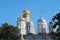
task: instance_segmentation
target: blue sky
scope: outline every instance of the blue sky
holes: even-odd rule
[[[22,11],[27,7],[30,12],[31,17],[30,15],[31,19],[31,20],[34,24],[34,27],[37,28],[37,24],[36,26],[37,22],[37,20],[42,16],[46,19],[47,23],[49,23],[51,18],[58,12],[60,11],[60,0],[0,0],[0,25],[5,22],[7,22],[8,23],[16,26],[17,24],[17,18],[22,15]]]

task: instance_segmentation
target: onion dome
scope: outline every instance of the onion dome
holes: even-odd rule
[[[45,19],[42,17],[36,22],[38,22],[42,24],[47,24]]]
[[[30,13],[28,9],[26,9],[23,11],[23,15],[30,15]]]
[[[22,17],[18,18],[18,22],[21,21],[26,21],[24,20],[26,19],[21,16]]]
[[[33,23],[31,21],[27,23],[27,27],[28,26],[32,27],[31,26],[33,27]]]

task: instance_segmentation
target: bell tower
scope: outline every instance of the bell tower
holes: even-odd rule
[[[44,18],[42,16],[37,22],[38,30],[38,34],[41,33],[46,33],[46,28],[47,24]]]
[[[22,35],[25,35],[26,33],[26,25],[25,20],[22,16],[18,18],[17,25],[20,31],[21,36]]]
[[[23,12],[23,18],[25,18],[26,23],[30,21],[30,13],[28,9],[26,8]]]

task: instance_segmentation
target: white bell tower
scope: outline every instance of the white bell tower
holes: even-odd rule
[[[41,33],[46,33],[46,30],[47,24],[44,18],[42,16],[37,22],[38,30],[38,34]]]
[[[23,11],[23,18],[25,18],[26,23],[30,21],[30,13],[27,8]]]
[[[26,33],[28,34],[29,33],[34,34],[34,26],[32,22],[30,22],[32,21],[28,22],[26,28],[27,26],[27,29]]]
[[[30,19],[30,13],[28,9],[26,8],[23,12],[23,18],[25,18],[26,26],[26,32],[27,34],[30,33],[34,34],[34,26]]]
[[[17,25],[20,31],[20,34],[25,35],[26,35],[26,26],[25,19],[22,17],[18,18],[18,20]]]

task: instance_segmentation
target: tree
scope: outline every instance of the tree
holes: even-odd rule
[[[2,34],[3,36],[2,32],[2,28],[0,26],[0,39],[2,39]]]
[[[56,33],[52,34],[55,35],[57,40],[60,40],[60,12],[58,13],[54,16],[53,15],[52,21],[54,22],[54,26],[53,24],[52,28],[57,30]],[[51,23],[51,22],[50,21],[50,23]]]
[[[55,28],[58,26],[59,26],[59,28],[57,30],[58,33],[60,30],[60,12],[58,13],[54,16],[53,17],[52,19],[55,23],[56,24],[52,27]]]
[[[7,24],[9,23],[5,23],[1,25],[3,26],[1,27],[0,28],[0,39],[3,40],[20,40],[20,38],[19,29],[16,27],[12,25]]]

